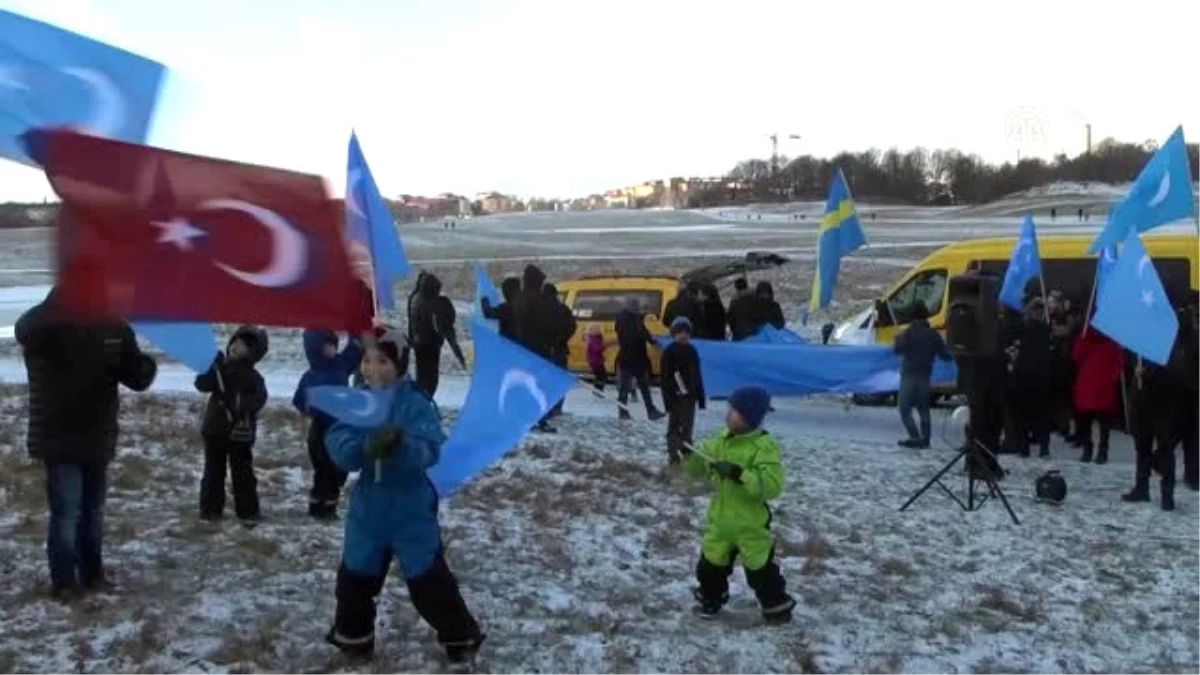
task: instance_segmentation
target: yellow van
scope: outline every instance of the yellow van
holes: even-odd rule
[[[960,241],[939,249],[913,267],[891,288],[884,298],[876,300],[874,311],[857,318],[853,331],[873,335],[875,344],[890,345],[897,334],[912,321],[912,309],[917,301],[923,302],[930,311],[930,325],[944,335],[948,306],[948,283],[950,278],[965,272],[969,266],[978,265],[984,272],[1003,277],[1016,241],[1015,237]],[[1097,258],[1085,253],[1094,238],[1090,235],[1043,235],[1038,242],[1047,292],[1058,289],[1075,305],[1089,301],[1095,276]],[[1183,291],[1198,288],[1200,241],[1196,234],[1153,234],[1143,235],[1143,242],[1169,295],[1178,299]],[[883,404],[892,400],[889,394],[854,395],[855,403],[867,405]],[[954,383],[935,383],[936,397],[954,392]]]
[[[912,321],[912,309],[917,301],[922,301],[930,311],[930,326],[944,333],[948,304],[948,282],[950,278],[963,273],[972,265],[978,265],[981,271],[1003,277],[1017,238],[994,238],[956,242],[937,250],[906,273],[889,291],[885,297],[876,301],[874,316],[875,344],[890,345],[896,334]],[[1059,290],[1074,304],[1087,303],[1091,294],[1096,270],[1096,257],[1087,255],[1086,250],[1094,238],[1090,235],[1044,235],[1038,241],[1046,290]],[[1200,238],[1195,234],[1151,234],[1143,235],[1143,242],[1170,297],[1180,297],[1185,290],[1197,290],[1200,268]]]
[[[599,327],[606,342],[613,344],[605,352],[606,368],[612,374],[617,350],[616,345],[615,318],[630,300],[636,300],[645,313],[645,324],[653,335],[665,335],[669,329],[660,321],[666,306],[676,296],[681,285],[692,282],[714,285],[721,281],[780,266],[789,262],[786,257],[771,253],[749,252],[745,257],[717,263],[689,271],[678,277],[664,275],[657,276],[614,275],[585,277],[556,283],[560,298],[572,310],[577,322],[577,329],[569,345],[568,369],[574,372],[590,373],[586,358],[586,335],[593,325]],[[660,349],[651,346],[652,374],[657,376]],[[728,302],[728,293],[723,293],[723,301]]]

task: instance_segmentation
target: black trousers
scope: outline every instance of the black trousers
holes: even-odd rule
[[[307,437],[307,448],[313,471],[313,481],[309,496],[309,514],[318,517],[333,517],[336,513],[341,491],[347,481],[347,474],[332,461],[325,444],[325,439],[330,423],[325,417],[314,417],[309,427]]]
[[[1038,388],[1023,388],[1009,391],[1005,398],[1005,406],[1006,414],[1003,445],[1006,452],[1027,454],[1031,441],[1044,448],[1048,447],[1052,423],[1050,405],[1051,396],[1047,390]]]
[[[603,392],[605,387],[608,382],[608,374],[603,364],[591,367],[591,372],[593,376],[593,388],[598,392]]]
[[[633,388],[635,382],[641,394],[648,415],[655,411],[650,388],[650,364],[632,366],[620,362],[618,376],[618,402],[623,405],[627,403],[629,393]],[[623,408],[620,414],[624,417],[629,415]]]
[[[792,600],[786,591],[786,583],[774,558],[774,548],[772,548],[767,564],[758,570],[743,569],[747,583],[755,593],[761,607],[765,610],[782,606]],[[710,562],[701,554],[695,570],[700,595],[706,604],[723,605],[728,599],[728,579],[733,571],[733,565],[737,558],[736,552],[729,565],[721,567]]]
[[[556,351],[552,360],[555,364],[567,370],[568,362],[568,357],[567,346],[563,345],[560,350]],[[550,416],[554,417],[562,414],[565,397],[557,402],[550,410]]]
[[[406,581],[412,603],[423,620],[436,631],[438,642],[448,647],[461,646],[481,639],[481,630],[461,595],[457,580],[446,564],[443,553],[439,552],[432,567],[420,576]],[[349,646],[373,645],[377,598],[386,580],[387,566],[377,575],[367,575],[349,570],[342,566],[338,572],[336,590],[337,605],[334,626],[334,639],[340,643]]]
[[[1185,482],[1193,489],[1200,487],[1200,418],[1200,396],[1198,390],[1190,389],[1184,398],[1186,402],[1181,413],[1180,421],[1185,477]]]
[[[256,476],[253,469],[252,444],[234,443],[224,437],[204,436],[205,465],[200,488],[200,511],[202,517],[218,517],[223,514],[226,494],[225,489],[226,466],[228,465],[232,483],[235,513],[239,519],[254,519],[260,515]]]
[[[428,345],[418,345],[413,349],[416,366],[416,381],[417,387],[426,393],[432,399],[438,387],[440,376],[440,365],[441,345],[436,346]]]
[[[694,422],[697,406],[697,401],[693,396],[674,398],[667,407],[668,421],[666,434],[668,455],[673,460],[677,460],[685,453],[685,444],[691,445],[693,441]]]
[[[1078,411],[1076,418],[1079,425],[1078,430],[1079,439],[1083,442],[1085,453],[1090,451],[1098,445],[1093,442],[1092,429],[1094,425],[1099,427],[1098,450],[1100,454],[1106,456],[1110,444],[1111,422],[1108,414],[1101,414],[1092,412]]]

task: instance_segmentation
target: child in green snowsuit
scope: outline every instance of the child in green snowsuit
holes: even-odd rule
[[[713,481],[715,493],[708,509],[700,559],[695,572],[700,586],[693,591],[701,617],[714,617],[729,599],[728,582],[736,558],[740,557],[748,584],[756,593],[765,620],[773,623],[790,621],[795,602],[786,592],[786,584],[774,559],[774,544],[769,528],[772,516],[767,502],[780,496],[784,480],[779,444],[761,426],[770,405],[770,395],[762,388],[742,388],[731,393],[725,429],[702,443],[695,452],[685,451],[685,466],[691,475]]]

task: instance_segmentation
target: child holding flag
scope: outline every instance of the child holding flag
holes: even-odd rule
[[[694,590],[698,614],[705,618],[715,617],[728,601],[728,581],[736,556],[741,558],[748,584],[756,593],[764,619],[771,624],[789,622],[796,603],[786,592],[786,584],[774,559],[774,545],[769,528],[771,512],[767,502],[781,495],[784,479],[778,442],[760,427],[770,407],[770,396],[763,388],[751,387],[736,390],[730,396],[725,428],[706,441],[694,452],[684,448],[685,465],[690,474],[710,480],[715,485],[715,493],[708,510],[701,554],[696,570],[699,587]]]
[[[345,529],[343,558],[337,577],[335,622],[325,639],[348,655],[367,657],[373,656],[376,599],[384,584],[392,558],[396,557],[416,610],[435,631],[453,669],[465,670],[485,638],[462,598],[456,579],[446,563],[438,518],[438,496],[425,471],[437,463],[445,436],[435,404],[410,380],[402,377],[401,351],[395,333],[377,328],[375,342],[366,347],[360,369],[368,388],[385,391],[383,398],[391,408],[385,425],[372,431],[336,421],[325,438],[331,457],[344,472],[361,471],[351,494]]]

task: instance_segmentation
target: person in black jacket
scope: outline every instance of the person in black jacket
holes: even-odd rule
[[[47,551],[53,595],[64,600],[75,600],[85,590],[104,590],[107,586],[103,566],[103,511],[107,487],[107,467],[115,455],[118,433],[119,398],[118,384],[143,392],[151,386],[158,369],[154,360],[139,349],[133,330],[125,323],[78,323],[59,306],[57,289],[52,289],[46,299],[23,314],[15,324],[15,338],[22,348],[29,382],[29,419],[26,446],[30,456],[45,464],[49,513]]]
[[[481,309],[485,318],[498,321],[498,332],[501,337],[516,341],[514,310],[513,302],[521,287],[521,280],[515,277],[507,277],[501,282],[500,290],[504,301],[494,306],[488,298],[481,298]]]
[[[669,464],[678,464],[693,442],[693,432],[696,408],[705,409],[706,401],[698,351],[690,342],[691,322],[685,317],[679,316],[670,325],[673,342],[663,350],[660,363],[661,387],[664,404],[668,414],[667,445]]]
[[[740,277],[734,283],[735,295],[729,304],[726,316],[730,332],[730,336],[733,341],[740,341],[752,335],[757,328],[754,308],[755,300],[755,295],[749,291],[748,282],[745,277]]]
[[[562,368],[567,369],[569,356],[569,345],[577,329],[577,322],[571,309],[559,299],[557,287],[553,284],[547,283],[544,287],[544,294],[553,306],[555,314],[552,324],[552,336],[551,361]],[[551,418],[562,413],[564,399],[559,400],[550,412]]]
[[[692,325],[699,323],[701,309],[700,305],[698,284],[694,282],[680,285],[678,294],[667,303],[663,311],[662,322],[669,327],[676,318],[681,316],[687,318]]]
[[[648,417],[652,422],[661,419],[666,415],[655,408],[650,389],[650,373],[651,365],[647,347],[655,342],[644,322],[644,317],[636,300],[630,300],[626,306],[618,315],[615,322],[619,350],[616,360],[618,372],[618,401],[620,405],[619,419],[629,419],[630,415],[626,406],[629,394],[635,381],[641,393]]]
[[[552,360],[555,336],[555,320],[558,315],[555,306],[557,299],[552,300],[545,295],[546,275],[537,266],[530,264],[523,271],[521,291],[517,293],[512,301],[513,323],[516,341],[530,351],[547,360]],[[556,429],[549,425],[549,413],[535,425],[535,430],[552,434]]]
[[[752,301],[750,305],[750,316],[751,334],[757,333],[765,325],[770,325],[777,329],[781,330],[785,328],[786,324],[781,307],[774,297],[772,285],[766,281],[760,281],[756,286]]]
[[[714,284],[705,284],[701,291],[703,299],[700,306],[700,321],[694,325],[695,331],[695,337],[701,339],[722,341],[726,339],[726,329],[727,323],[725,307],[720,298],[719,292]]]
[[[236,516],[245,525],[252,528],[259,519],[260,512],[256,478],[253,467],[253,448],[256,436],[258,414],[267,402],[267,392],[264,380],[254,367],[268,352],[268,338],[264,330],[256,326],[240,326],[230,339],[225,354],[219,353],[208,371],[197,376],[194,385],[197,391],[210,394],[203,418],[201,432],[204,444],[205,465],[200,488],[200,518],[212,522],[223,517],[225,498],[225,477],[227,464],[230,470]]]
[[[901,356],[901,378],[897,401],[900,418],[908,434],[908,438],[897,443],[902,447],[924,449],[930,447],[931,429],[930,402],[931,398],[931,376],[935,359],[947,361],[951,358],[943,338],[928,324],[928,311],[924,304],[918,301],[913,305],[913,320],[907,328],[896,336],[892,350]],[[912,413],[915,408],[920,420],[920,428],[913,422]]]
[[[442,284],[439,278],[430,273],[421,273],[417,283],[416,294],[410,305],[408,337],[416,365],[416,384],[431,398],[435,397],[440,375],[440,357],[443,346],[448,343],[456,359],[465,369],[465,360],[457,340],[455,330],[456,311],[451,301],[441,293]],[[407,361],[402,355],[402,364]]]
[[[1005,432],[1013,435],[1014,448],[1022,457],[1029,457],[1031,441],[1039,446],[1039,457],[1048,457],[1050,437],[1053,425],[1051,414],[1052,386],[1050,371],[1051,363],[1051,331],[1046,319],[1046,307],[1040,298],[1036,298],[1027,305],[1020,328],[1016,354],[1011,375],[1011,396],[1007,396],[1007,404],[1013,415],[1011,429]]]

